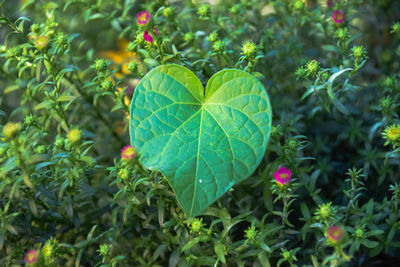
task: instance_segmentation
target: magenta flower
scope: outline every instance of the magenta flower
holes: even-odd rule
[[[153,43],[153,41],[154,41],[152,36],[151,35],[148,31],[145,31],[143,35],[145,41],[150,42],[148,43]]]
[[[280,167],[277,172],[276,171],[273,175],[276,181],[279,185],[284,185],[288,183],[291,179],[291,173],[290,169],[288,169],[284,167]]]
[[[334,11],[332,17],[332,18],[334,22],[334,23],[338,24],[342,24],[345,20],[345,13],[341,11]]]
[[[136,152],[134,148],[130,145],[126,145],[126,147],[125,145],[121,151],[121,157],[124,159],[128,160],[132,158],[136,155]]]
[[[158,28],[154,28],[155,32],[157,36],[159,35]]]
[[[343,233],[344,233],[342,228],[338,226],[333,225],[332,227],[331,225],[327,231],[327,234],[330,241],[334,243],[338,242],[343,237]]]
[[[36,262],[37,258],[37,251],[33,249],[32,249],[28,251],[25,256],[24,259],[27,264],[32,264]]]
[[[143,25],[145,24],[149,21],[150,17],[151,17],[149,12],[147,11],[142,11],[137,14],[137,21],[139,25]]]

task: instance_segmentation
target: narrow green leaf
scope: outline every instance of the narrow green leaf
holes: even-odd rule
[[[219,260],[224,264],[226,264],[225,255],[225,246],[223,244],[219,243],[217,243],[216,245],[215,243],[214,250],[215,252],[218,257]]]

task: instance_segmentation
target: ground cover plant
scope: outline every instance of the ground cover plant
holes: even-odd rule
[[[375,266],[395,266],[400,260],[400,167],[400,121],[398,117],[400,93],[400,2],[388,0],[287,0],[183,1],[139,0],[64,0],[52,1],[30,0],[2,0],[0,7],[0,266]],[[215,109],[171,104],[191,98],[183,92],[197,92],[200,105],[211,99],[220,101]],[[192,136],[195,143],[189,146],[189,135],[181,133],[172,141],[163,140],[162,134],[177,132],[181,129],[207,129]],[[204,125],[191,121],[181,127],[188,117],[204,113]],[[196,196],[195,182],[212,184]],[[204,158],[195,165],[186,164],[195,153]],[[166,88],[173,101],[156,94]],[[239,138],[227,152],[227,142]],[[203,147],[209,152],[202,154],[193,147]],[[165,105],[171,105],[164,114],[159,108]],[[157,142],[151,141],[150,133],[156,136]],[[192,77],[183,83],[181,77]],[[237,93],[239,101],[231,100]]]

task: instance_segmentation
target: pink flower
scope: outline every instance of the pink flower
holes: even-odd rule
[[[288,183],[291,179],[291,173],[290,169],[288,169],[284,167],[280,167],[277,172],[276,171],[273,175],[276,181],[279,185],[284,185]]]
[[[143,25],[145,24],[149,21],[150,17],[151,17],[149,12],[147,11],[142,11],[137,14],[137,21],[139,25]]]
[[[332,227],[331,225],[327,231],[327,234],[330,241],[334,243],[338,242],[343,236],[343,229],[341,227],[333,225]]]
[[[148,31],[145,31],[143,35],[145,41],[150,42],[148,43],[153,43],[153,41],[154,41],[152,36],[151,35]]]
[[[158,28],[154,28],[155,32],[157,36],[159,35]]]
[[[130,145],[126,145],[121,151],[121,157],[124,159],[129,159],[133,158],[136,154],[136,152],[134,148]]]
[[[333,21],[337,24],[342,24],[345,20],[345,13],[341,11],[334,11],[332,17]]]
[[[32,249],[28,251],[25,256],[24,259],[27,264],[31,264],[36,262],[37,258],[37,251],[33,249]]]

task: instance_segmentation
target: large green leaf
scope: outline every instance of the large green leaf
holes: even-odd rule
[[[141,161],[146,168],[158,170],[164,174],[174,191],[179,203],[188,217],[196,216],[234,185],[251,175],[261,160],[265,152],[270,133],[272,115],[269,99],[265,89],[259,81],[247,72],[234,69],[223,70],[217,73],[209,80],[205,92],[199,79],[189,70],[180,65],[163,65],[153,69],[140,81],[134,93],[131,108],[130,133],[132,146],[139,152]]]

